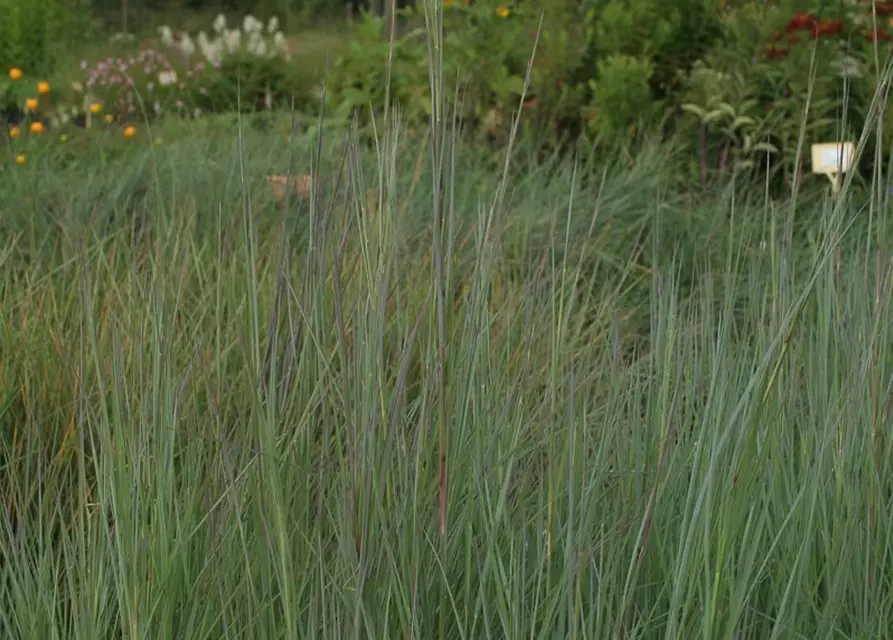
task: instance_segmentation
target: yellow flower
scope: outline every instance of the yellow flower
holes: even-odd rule
[[[15,162],[19,165],[23,165],[27,163],[27,157],[23,154],[18,154],[15,158]]]
[[[497,8],[496,11],[497,16],[501,18],[507,18],[510,14],[510,10],[506,6],[502,5]]]
[[[111,114],[105,114],[104,117],[105,122],[109,123],[112,122],[113,119],[113,115]]]
[[[102,110],[102,104],[99,102],[92,102],[90,105],[90,110],[93,114],[97,114],[101,112]]]
[[[59,138],[60,142],[65,142],[68,140],[68,136],[65,134],[61,134]]]
[[[42,133],[45,129],[44,125],[40,121],[36,121],[31,123],[30,128],[31,133],[37,134]]]
[[[20,136],[22,132],[20,127],[16,126],[11,126],[8,131],[9,135],[11,138],[15,138]]]
[[[133,138],[136,134],[136,126],[129,125],[123,129],[123,134],[125,138]]]
[[[42,81],[37,84],[37,89],[40,94],[45,95],[50,92],[50,86],[48,82]]]
[[[39,105],[39,100],[36,98],[28,98],[25,103],[27,109],[32,110],[32,111],[37,109]]]
[[[14,81],[18,80],[22,77],[23,73],[21,69],[17,68],[11,68],[8,73],[9,77]]]

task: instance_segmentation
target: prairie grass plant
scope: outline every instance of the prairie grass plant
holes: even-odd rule
[[[100,153],[54,171],[31,164],[9,172],[2,199],[0,268],[0,636],[6,638],[550,638],[888,638],[893,628],[891,392],[893,369],[890,240],[881,172],[867,201],[856,205],[848,182],[836,199],[778,204],[732,185],[707,199],[691,199],[668,179],[663,148],[595,174],[569,159],[530,167],[509,147],[497,168],[461,142],[449,106],[456,97],[438,59],[440,9],[427,7],[433,115],[425,138],[411,137],[393,107],[378,117],[375,145],[361,145],[356,132],[300,135],[238,127],[230,137],[197,133],[105,165]],[[275,202],[266,191],[266,175],[310,171],[312,193]]]

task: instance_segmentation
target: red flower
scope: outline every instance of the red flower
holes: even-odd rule
[[[533,99],[526,100],[523,104],[523,108],[531,108],[536,107],[537,103],[537,99],[535,98],[531,98]]]
[[[824,20],[816,23],[810,27],[810,39],[815,40],[824,36],[835,35],[839,33],[843,30],[843,22],[840,20]]]
[[[833,20],[824,20],[819,22],[817,30],[817,36],[837,35],[843,31],[843,21],[835,19]]]
[[[891,40],[891,36],[886,30],[879,28],[875,28],[865,32],[865,38],[870,42],[887,41]]]
[[[818,19],[811,14],[803,12],[798,12],[787,24],[784,30],[788,33],[799,30],[811,30],[815,28],[818,23]]]
[[[765,50],[765,55],[767,59],[776,59],[786,57],[790,50],[786,47],[770,46]]]

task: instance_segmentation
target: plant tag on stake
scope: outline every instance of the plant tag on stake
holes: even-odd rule
[[[831,182],[834,194],[838,191],[840,184],[840,176],[848,171],[852,164],[855,153],[854,143],[850,142],[837,142],[833,143],[822,143],[812,145],[812,170],[814,174],[826,175]]]

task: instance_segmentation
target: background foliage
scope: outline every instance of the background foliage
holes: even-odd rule
[[[618,149],[631,158],[649,138],[670,139],[687,148],[686,174],[707,187],[733,174],[768,175],[774,191],[788,192],[805,167],[797,158],[802,131],[806,142],[852,137],[886,100],[875,100],[891,42],[893,3],[856,0],[827,1],[816,8],[799,0],[767,3],[757,0],[557,0],[546,7],[532,0],[444,0],[444,79],[456,92],[456,109],[467,131],[496,146],[506,138],[516,110],[524,110],[523,134],[542,150],[564,149],[576,143]],[[369,133],[388,96],[402,108],[403,121],[422,129],[428,118],[430,90],[424,7],[395,5],[395,39],[390,43],[391,25],[380,1],[366,4],[317,0],[53,0],[33,5],[22,0],[0,0],[6,18],[0,26],[0,61],[33,74],[55,73],[53,85],[68,92],[73,83],[88,83],[99,68],[109,79],[94,98],[107,102],[121,99],[121,87],[127,84],[125,115],[184,117],[297,107],[311,123],[323,106],[328,117],[345,124],[356,115],[363,133]],[[77,45],[86,35],[125,29],[132,33],[91,48]],[[198,44],[203,39],[238,43],[214,62]],[[258,55],[246,24],[255,19],[264,26],[265,52]],[[177,80],[160,99],[154,74],[175,72]],[[888,128],[870,141],[863,168],[871,170],[874,144],[892,139]],[[78,69],[58,56],[66,49],[86,52]],[[134,75],[131,62],[147,56],[162,62]],[[67,95],[78,108],[91,96]],[[228,24],[220,33],[214,25],[220,13]],[[7,94],[7,106],[28,96]],[[389,88],[385,69],[391,63]]]

